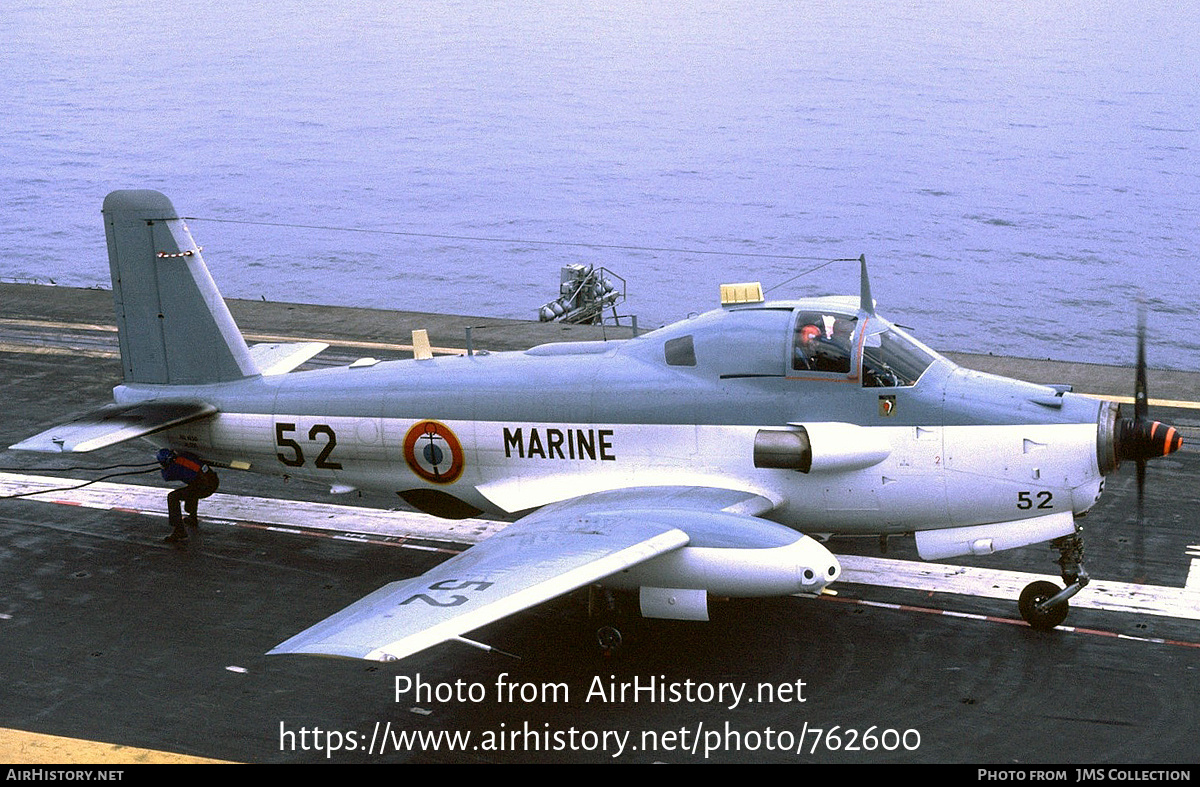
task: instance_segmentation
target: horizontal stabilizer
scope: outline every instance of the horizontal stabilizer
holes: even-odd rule
[[[10,447],[11,449],[54,453],[88,452],[191,422],[215,414],[218,409],[209,403],[192,400],[159,401],[130,404],[113,404],[88,413],[68,423],[53,427]]]
[[[328,343],[320,342],[301,342],[299,343],[261,343],[250,346],[249,350],[251,358],[264,376],[286,374],[329,347]]]

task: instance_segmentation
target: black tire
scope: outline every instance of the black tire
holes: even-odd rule
[[[1019,609],[1022,617],[1033,629],[1041,631],[1050,631],[1062,623],[1065,619],[1069,611],[1069,603],[1063,602],[1051,608],[1039,611],[1036,605],[1060,592],[1061,588],[1053,582],[1045,581],[1037,581],[1030,584],[1024,588],[1019,599]]]
[[[603,652],[607,654],[612,653],[620,649],[623,643],[623,638],[620,632],[616,627],[609,625],[605,625],[596,630],[597,641]]]

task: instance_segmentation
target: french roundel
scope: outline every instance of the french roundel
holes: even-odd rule
[[[435,483],[446,484],[454,482],[461,476],[464,466],[464,456],[462,446],[453,432],[445,425],[437,421],[425,420],[417,423],[408,430],[404,442],[403,450],[405,460],[414,473],[425,480]]]

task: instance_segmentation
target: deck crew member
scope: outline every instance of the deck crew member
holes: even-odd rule
[[[198,527],[197,509],[199,500],[211,496],[217,489],[220,483],[217,474],[199,458],[189,453],[179,453],[164,447],[157,453],[157,459],[162,467],[161,476],[167,481],[181,481],[185,483],[184,487],[173,490],[167,494],[169,519],[173,531],[163,540],[170,543],[186,541],[188,537],[181,508],[186,508],[187,513],[186,524],[192,527]]]

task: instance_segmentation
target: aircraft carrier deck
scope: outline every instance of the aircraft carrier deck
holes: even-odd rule
[[[445,554],[380,540],[344,538],[331,523],[324,537],[283,533],[290,517],[317,516],[305,502],[392,509],[395,498],[330,496],[326,489],[225,471],[220,494],[247,500],[261,518],[230,516],[213,523],[203,502],[201,532],[185,549],[162,543],[166,519],[142,513],[166,495],[141,489],[166,486],[153,474],[113,479],[84,502],[50,505],[46,495],[0,501],[0,763],[227,761],[264,763],[513,762],[1069,763],[1092,766],[1196,763],[1200,756],[1200,560],[1199,409],[1200,375],[1150,371],[1151,414],[1184,430],[1184,450],[1149,466],[1145,527],[1137,529],[1132,468],[1109,477],[1107,494],[1087,518],[1087,565],[1095,583],[1077,596],[1065,627],[1039,634],[1019,621],[1014,594],[1001,586],[1018,572],[1055,575],[1054,553],[1043,545],[952,565],[917,563],[911,539],[893,539],[882,557],[877,541],[833,541],[848,567],[893,565],[908,578],[872,585],[841,581],[836,598],[717,602],[710,624],[645,620],[617,657],[600,656],[580,594],[552,601],[476,632],[472,637],[523,657],[519,661],[450,642],[395,664],[264,655],[273,646],[387,582],[421,572]],[[107,400],[120,375],[109,292],[0,284],[0,386],[5,402],[0,437],[5,446]],[[461,348],[470,325],[476,349],[518,349],[541,342],[628,336],[628,330],[234,300],[230,308],[249,341],[319,339],[333,344],[316,363],[406,356],[412,328],[427,328],[435,348]],[[951,356],[964,365],[1041,382],[1070,382],[1081,392],[1129,396],[1134,372],[1120,368],[979,356]],[[94,455],[2,454],[5,482],[78,466],[96,469],[56,473],[60,478],[95,479],[105,465],[153,461],[146,445],[133,443]],[[1162,604],[1134,591],[1131,606],[1106,604],[1103,582],[1146,587]]]

